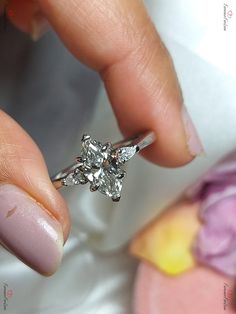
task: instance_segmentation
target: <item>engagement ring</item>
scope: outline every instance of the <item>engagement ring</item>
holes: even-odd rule
[[[116,202],[120,200],[123,180],[127,172],[123,169],[124,164],[131,159],[134,155],[147,146],[153,143],[155,139],[155,136],[153,132],[147,132],[147,133],[123,140],[114,144],[108,142],[104,144],[92,138],[88,135],[83,135],[82,142],[81,156],[76,158],[76,161],[70,166],[59,172],[51,178],[54,185],[57,189],[61,188],[63,186],[69,186],[90,183],[90,191],[98,191],[107,196]]]

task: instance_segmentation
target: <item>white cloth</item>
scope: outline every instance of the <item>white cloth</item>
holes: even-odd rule
[[[235,16],[228,20],[227,30],[223,31],[224,15],[224,2],[220,0],[180,0],[176,1],[170,0],[150,1],[148,5],[152,16],[173,58],[182,87],[186,104],[198,129],[206,151],[206,156],[197,159],[188,166],[174,170],[162,169],[152,165],[137,157],[129,163],[121,202],[116,205],[98,193],[91,194],[85,187],[71,189],[66,196],[72,211],[73,224],[71,237],[65,247],[65,253],[62,265],[57,274],[50,278],[42,278],[2,250],[0,256],[1,264],[0,273],[1,283],[6,282],[13,291],[13,296],[9,300],[8,313],[17,313],[97,314],[131,314],[131,295],[135,263],[126,255],[126,251],[114,251],[125,244],[140,227],[161,211],[183,191],[188,184],[192,182],[224,154],[236,147],[236,112],[235,108],[236,98],[236,73]],[[98,99],[97,112],[91,126],[85,130],[101,140],[111,139],[115,141],[120,139],[120,135],[115,126],[116,122],[108,105],[103,90]],[[230,0],[226,3],[236,13],[236,3]],[[105,251],[113,251],[105,254],[95,253],[90,247]]]
[[[84,313],[89,314],[119,314],[130,313],[132,294],[132,285],[136,267],[136,263],[125,254],[125,250],[104,256],[92,251],[84,242],[83,237],[79,237],[77,232],[74,229],[65,247],[63,262],[58,272],[51,277],[45,278],[30,269],[22,263],[17,260],[6,251],[1,250],[0,259],[0,313],[23,314],[80,314]],[[9,286],[6,288],[14,294],[8,298],[6,311],[4,311],[3,303],[4,299],[4,286],[5,283]]]

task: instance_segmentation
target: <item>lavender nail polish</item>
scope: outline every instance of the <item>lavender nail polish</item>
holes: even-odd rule
[[[204,149],[200,140],[198,134],[190,116],[185,106],[183,106],[181,112],[185,130],[186,135],[187,139],[187,143],[189,151],[192,156],[196,156],[199,155],[204,152]]]
[[[46,212],[40,205],[25,192],[16,186],[8,184],[0,184],[0,242],[11,252],[31,268],[44,275],[50,275],[55,272],[61,261],[63,244],[63,235],[60,223]]]

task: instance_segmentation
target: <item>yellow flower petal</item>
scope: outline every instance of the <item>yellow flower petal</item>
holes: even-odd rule
[[[194,258],[191,252],[192,243],[199,229],[200,225],[197,216],[198,204],[193,204],[187,201],[184,201],[173,206],[155,220],[152,224],[147,227],[139,234],[136,237],[132,242],[130,248],[130,253],[149,262],[150,262],[160,270],[170,275],[176,275],[181,273],[194,267],[195,263]]]

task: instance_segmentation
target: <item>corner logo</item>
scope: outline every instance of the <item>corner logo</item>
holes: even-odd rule
[[[6,311],[8,307],[10,298],[13,296],[13,290],[9,288],[8,284],[5,281],[3,284],[3,292],[1,296],[0,294],[0,305],[2,305],[4,311]]]
[[[230,20],[233,16],[233,12],[231,7],[228,5],[230,4],[224,3],[223,10],[223,27],[224,31],[228,31],[227,30],[229,26]]]

